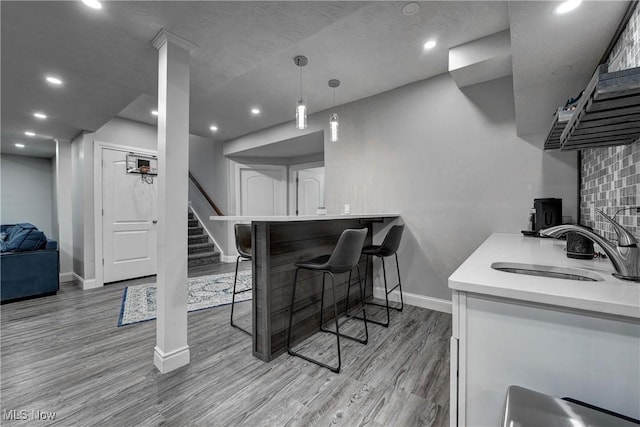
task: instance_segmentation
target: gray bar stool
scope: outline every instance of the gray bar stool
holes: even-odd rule
[[[349,273],[349,280],[348,291],[351,281],[352,270],[356,267],[358,274],[358,280],[360,284],[361,295],[365,295],[360,276],[358,264],[363,244],[367,234],[367,228],[362,229],[348,229],[343,231],[331,255],[325,255],[306,261],[295,263],[296,268],[294,278],[292,298],[287,339],[287,354],[298,357],[328,369],[339,374],[341,367],[340,337],[347,338],[366,345],[368,341],[368,331],[364,301],[361,299],[365,335],[363,339],[339,333],[339,327],[335,286],[335,274]],[[320,311],[320,325],[321,331],[334,334],[336,337],[338,362],[337,366],[331,366],[292,350],[291,345],[292,324],[295,305],[295,301],[298,273],[301,269],[323,271],[321,306]],[[333,299],[333,306],[336,330],[334,331],[324,328],[323,323],[325,280],[327,273],[331,278],[331,288]]]
[[[251,291],[251,288],[238,291],[236,291],[236,286],[240,259],[247,260],[252,260],[251,230],[251,226],[247,224],[235,224],[234,228],[235,230],[235,239],[238,256],[236,260],[236,264],[232,298],[230,323],[232,327],[235,327],[252,336],[251,332],[235,324],[233,320],[235,301],[235,296],[238,294]]]
[[[390,229],[381,245],[371,245],[367,246],[362,249],[362,254],[367,256],[367,260],[365,272],[365,286],[366,284],[368,269],[368,256],[374,256],[379,257],[382,263],[385,291],[385,305],[373,302],[366,302],[367,305],[373,305],[386,308],[386,322],[381,322],[370,318],[368,321],[388,328],[390,321],[390,310],[403,311],[403,298],[400,273],[397,253],[405,225],[394,225]],[[384,258],[395,255],[398,279],[398,283],[390,290],[388,290],[385,263]],[[389,293],[393,292],[398,287],[400,291],[400,308],[390,306],[388,297]],[[363,294],[360,298],[364,298]],[[360,317],[354,316],[360,319]],[[349,292],[347,298],[349,297]]]

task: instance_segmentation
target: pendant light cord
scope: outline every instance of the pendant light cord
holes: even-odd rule
[[[301,102],[303,100],[302,89],[302,67],[298,64],[300,71],[300,98]]]

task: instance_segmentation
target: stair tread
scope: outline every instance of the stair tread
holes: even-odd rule
[[[208,238],[208,235],[203,233],[204,234],[194,234],[187,236],[190,238],[195,238],[193,239],[200,238],[204,238],[204,237]]]
[[[211,242],[204,242],[202,243],[193,243],[188,245],[189,248],[198,248],[211,247],[215,247],[215,244]]]
[[[219,252],[211,251],[213,252],[206,252],[191,254],[188,255],[188,259],[197,259],[201,258],[214,257],[217,255],[219,255]]]

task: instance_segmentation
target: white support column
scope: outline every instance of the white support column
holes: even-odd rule
[[[58,242],[60,273],[60,282],[67,282],[73,280],[73,246],[72,223],[72,163],[71,142],[67,140],[56,139],[56,161],[55,189],[58,229]]]
[[[158,101],[158,177],[157,181],[158,188],[157,313],[156,344],[154,351],[154,363],[161,373],[166,373],[188,364],[191,359],[187,339],[187,238],[189,103],[190,75],[190,53],[196,46],[162,29],[151,42],[159,52]]]

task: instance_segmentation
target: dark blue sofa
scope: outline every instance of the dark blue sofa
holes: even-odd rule
[[[33,297],[55,294],[59,289],[59,255],[56,241],[48,239],[31,224],[17,224],[27,229],[32,226],[37,232],[28,233],[39,249],[25,250],[28,238],[24,239],[25,245],[15,248],[2,242],[3,250],[10,249],[0,253],[0,299],[2,303]],[[15,227],[15,224],[0,226],[0,233],[6,233],[10,227]]]

